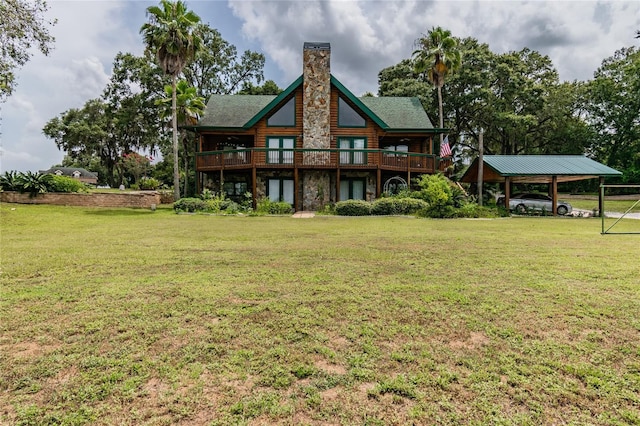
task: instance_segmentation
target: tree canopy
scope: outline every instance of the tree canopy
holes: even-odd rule
[[[188,10],[185,3],[180,0],[175,1],[161,0],[161,7],[151,5],[147,10],[149,22],[144,24],[141,28],[147,52],[154,54],[162,70],[172,78],[172,139],[174,166],[174,200],[180,199],[180,187],[178,153],[179,149],[178,144],[176,84],[179,76],[188,62],[194,59],[202,45],[200,35],[196,30],[200,21],[200,17],[192,11]]]
[[[122,170],[122,156],[126,153],[137,151],[147,152],[155,157],[158,150],[162,153],[162,161],[154,165],[154,176],[170,186],[173,181],[172,166],[167,164],[173,162],[172,144],[166,118],[172,115],[166,108],[168,96],[172,96],[172,89],[166,90],[167,84],[171,88],[171,77],[166,75],[158,63],[149,55],[141,56],[120,52],[115,56],[110,80],[99,98],[88,101],[82,108],[71,109],[50,120],[44,128],[45,135],[53,139],[58,148],[67,152],[64,163],[100,172],[100,182],[118,186],[127,173]],[[180,83],[176,101],[177,121],[182,124],[180,92],[196,93],[202,103],[204,99],[201,91],[213,93],[228,93],[233,90],[229,84],[265,94],[276,94],[281,91],[273,81],[266,81],[262,87],[252,85],[262,73],[263,61],[243,61],[243,57],[263,57],[251,51],[238,57],[236,47],[220,39],[218,44],[228,46],[214,55],[206,54],[198,55],[198,59],[183,70],[185,77],[189,74],[194,82],[207,82],[203,87],[193,86],[189,80]],[[183,184],[187,183],[188,177],[185,168],[193,154],[194,146],[188,132],[179,132],[178,159],[182,159],[180,168]],[[211,82],[201,74],[205,69],[212,78]],[[93,137],[91,132],[84,132],[88,128],[98,130]],[[214,30],[204,30],[203,33],[220,34]],[[219,63],[237,64],[233,66],[221,67]],[[97,110],[104,114],[96,119]],[[202,48],[208,49],[206,38]],[[108,134],[109,138],[102,136]]]
[[[491,51],[488,45],[472,38],[458,39],[458,47],[465,62],[442,88],[443,95],[448,101],[443,105],[444,127],[452,129],[449,140],[456,149],[458,160],[464,160],[476,155],[479,129],[484,130],[484,150],[490,154],[535,154],[556,153],[577,154],[585,152],[585,145],[592,140],[592,134],[580,116],[582,105],[582,85],[578,83],[560,83],[557,72],[548,57],[530,49],[497,54]],[[438,99],[434,90],[420,78],[411,61],[407,59],[379,72],[379,96],[418,96],[430,116],[438,116]]]
[[[413,52],[414,64],[414,68],[417,73],[426,73],[428,81],[432,83],[437,90],[438,100],[438,107],[439,127],[444,128],[442,89],[446,78],[460,67],[462,63],[462,57],[460,49],[458,47],[458,40],[452,36],[450,31],[439,27],[434,27],[416,41],[418,48]],[[440,142],[443,143],[443,135],[440,133]]]
[[[598,159],[605,162],[609,165],[624,170],[626,179],[630,182],[640,182],[640,49],[633,47],[617,50],[614,55],[604,60],[594,75],[594,79],[587,83],[585,94],[586,119],[598,135],[589,147],[589,153]]]
[[[190,86],[186,80],[180,80],[176,85],[176,111],[178,124],[182,126],[195,124],[204,111],[206,106],[203,97],[198,95],[195,87]],[[184,188],[183,194],[187,193],[189,184],[188,173],[189,166],[192,155],[195,151],[195,143],[193,143],[193,138],[188,138],[188,131],[183,128],[180,129],[179,139],[182,143],[182,148],[183,169],[185,176],[183,180]],[[165,97],[157,100],[155,104],[163,108],[160,113],[162,118],[166,118],[172,116],[171,105],[173,101],[173,88],[171,85],[165,86]]]
[[[1,0],[0,5],[0,102],[5,100],[14,91],[16,84],[14,71],[28,62],[32,55],[30,50],[34,45],[43,55],[48,55],[55,40],[49,31],[56,21],[49,21],[45,16],[48,6],[44,0]]]
[[[265,58],[263,54],[246,50],[239,56],[236,47],[223,39],[219,31],[201,23],[196,30],[202,42],[202,48],[198,50],[194,58],[183,70],[184,77],[189,84],[196,88],[199,96],[207,98],[213,94],[229,94],[238,92],[245,84],[253,81],[260,83],[263,79],[263,70],[265,62]]]

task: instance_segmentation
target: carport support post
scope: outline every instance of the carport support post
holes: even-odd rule
[[[598,205],[599,215],[600,217],[604,217],[604,187],[605,179],[602,175],[599,178],[599,186],[601,189],[599,192],[599,201]]]
[[[558,200],[557,187],[558,179],[556,175],[552,176],[552,195],[551,193],[552,199],[552,208],[553,210],[552,214],[554,217],[557,213],[557,206]]]
[[[510,210],[509,208],[510,204],[511,190],[511,179],[508,175],[505,179],[505,185],[504,192],[505,198],[504,196],[505,207],[507,211],[508,214]]]
[[[478,205],[482,207],[483,205],[483,131],[484,130],[480,129],[479,134],[479,139],[478,141],[479,145],[478,149],[479,153],[478,158],[478,176],[477,180],[478,194]]]

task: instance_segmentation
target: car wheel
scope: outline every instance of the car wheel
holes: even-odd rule
[[[521,214],[525,214],[527,213],[527,209],[525,205],[523,204],[518,204],[514,209],[516,213]]]
[[[557,207],[557,214],[562,216],[567,214],[568,212],[568,210],[566,206],[562,206],[562,205]]]

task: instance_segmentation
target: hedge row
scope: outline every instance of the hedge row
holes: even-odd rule
[[[424,200],[413,198],[380,198],[371,203],[363,200],[347,200],[336,203],[335,208],[336,214],[344,216],[388,215],[410,215],[415,214],[429,206]]]

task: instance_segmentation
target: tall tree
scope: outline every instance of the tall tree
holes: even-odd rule
[[[453,145],[459,147],[457,154],[461,161],[475,157],[478,149],[478,128],[484,128],[484,148],[487,153],[508,154],[582,154],[593,139],[593,134],[582,118],[583,111],[582,98],[583,85],[576,83],[559,83],[557,74],[549,58],[529,49],[501,54],[494,54],[487,45],[470,37],[458,41],[458,46],[464,59],[464,65],[451,75],[442,89],[443,97],[448,100],[443,107],[444,125],[453,130],[449,138]],[[428,91],[427,81],[421,80],[409,60],[404,60],[396,65],[382,70],[379,74],[379,96],[418,96],[429,115],[437,116],[438,112],[438,100],[435,91]]]
[[[422,73],[426,73],[428,80],[436,87],[438,95],[439,127],[444,129],[444,123],[442,93],[442,87],[448,75],[458,69],[462,63],[462,58],[457,39],[452,37],[451,32],[440,27],[435,27],[416,41],[417,48],[413,53],[415,72]],[[444,135],[440,134],[440,142],[442,145]]]
[[[59,149],[66,151],[67,155],[65,162],[72,164],[85,164],[89,170],[95,171],[101,169],[100,181],[116,187],[122,182],[123,174],[120,166],[123,155],[138,150],[154,152],[157,147],[169,146],[168,133],[157,116],[155,101],[164,92],[163,87],[168,81],[160,69],[147,58],[139,57],[129,54],[118,53],[114,61],[111,78],[104,90],[101,98],[90,100],[81,109],[71,109],[50,120],[43,129],[43,133],[54,140]]]
[[[48,55],[51,47],[55,40],[49,33],[49,27],[55,25],[56,21],[48,21],[44,15],[49,8],[44,0],[1,0],[0,5],[0,102],[4,102],[14,89],[16,84],[14,70],[24,65],[32,55],[30,49],[34,44],[42,54]]]
[[[121,181],[116,178],[117,164],[121,155],[128,149],[120,145],[118,139],[113,137],[107,111],[107,105],[100,99],[89,100],[81,109],[71,109],[48,121],[43,129],[43,133],[54,140],[59,149],[64,150],[70,159],[79,159],[95,156],[99,157],[106,170],[107,175],[106,179],[111,187],[117,187]]]
[[[176,85],[176,109],[178,123],[182,126],[191,125],[195,124],[204,111],[206,106],[203,97],[198,96],[196,89],[190,85],[186,80],[180,80]],[[183,194],[186,194],[188,189],[188,172],[190,157],[190,153],[194,147],[189,143],[190,139],[188,135],[188,131],[182,128],[180,132],[180,139],[183,145],[183,160],[185,177]],[[173,87],[168,85],[165,88],[165,97],[156,101],[157,105],[166,107],[161,113],[161,116],[166,118],[172,115],[170,107],[173,101],[174,96]]]
[[[266,80],[262,86],[255,86],[250,82],[244,82],[242,89],[237,94],[254,95],[279,95],[282,91],[273,80]]]
[[[148,52],[154,54],[160,66],[166,74],[170,75],[172,79],[172,125],[173,137],[172,142],[174,158],[174,197],[177,201],[180,197],[179,164],[178,159],[178,142],[176,86],[178,77],[188,62],[194,58],[201,46],[201,39],[195,30],[201,18],[192,11],[188,10],[185,3],[179,0],[175,2],[167,0],[161,0],[161,7],[151,6],[146,10],[150,21],[142,26],[140,31],[143,35],[144,41]]]
[[[129,54],[118,53],[114,61],[111,79],[103,91],[102,99],[105,103],[109,126],[112,130],[113,137],[117,138],[121,144],[125,145],[141,147],[150,151],[154,155],[157,148],[169,144],[166,128],[158,118],[155,100],[164,95],[163,87],[168,82],[162,71],[146,57],[139,57]]]
[[[605,59],[594,75],[594,79],[588,83],[585,103],[588,114],[587,119],[598,134],[597,143],[591,147],[591,152],[596,158],[612,167],[618,168],[625,173],[625,178],[632,176],[640,180],[640,49],[633,47],[617,50],[612,57]]]
[[[194,59],[187,64],[183,71],[184,77],[190,85],[196,88],[198,95],[207,99],[213,94],[228,94],[235,93],[246,84],[250,84],[254,81],[260,83],[263,79],[263,71],[265,58],[263,54],[247,50],[239,58],[236,47],[223,39],[219,31],[201,23],[197,29],[202,41],[202,48],[197,53]]]

